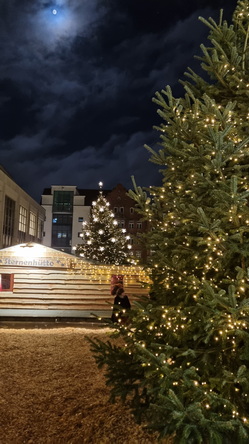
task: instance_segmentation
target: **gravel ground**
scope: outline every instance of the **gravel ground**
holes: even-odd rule
[[[80,444],[87,443],[100,444],[154,444],[158,442],[156,434],[151,435],[141,426],[137,425],[129,412],[121,403],[111,404],[109,400],[109,389],[105,384],[104,372],[98,369],[91,353],[89,344],[86,339],[87,336],[104,339],[109,337],[110,329],[92,325],[88,327],[68,326],[57,326],[53,328],[38,328],[30,324],[24,328],[6,323],[2,323],[0,330],[0,444]]]

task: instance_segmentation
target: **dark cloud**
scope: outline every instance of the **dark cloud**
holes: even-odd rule
[[[219,9],[224,6],[228,19],[236,4],[236,0],[193,0],[189,2],[178,0],[169,3],[164,0],[93,0],[89,1],[75,0],[36,1],[28,0],[0,0],[1,58],[0,87],[0,162],[26,191],[38,200],[44,188],[54,184],[72,184],[84,188],[94,188],[101,179],[107,189],[113,187],[119,182],[131,187],[131,175],[135,175],[138,184],[147,186],[159,182],[159,175],[155,166],[148,161],[149,156],[143,144],[156,145],[159,135],[151,128],[159,122],[152,99],[156,91],[170,85],[177,96],[183,92],[178,81],[188,66],[199,67],[193,57],[199,50],[199,46],[206,38],[208,30],[198,19],[198,15],[217,18]]]

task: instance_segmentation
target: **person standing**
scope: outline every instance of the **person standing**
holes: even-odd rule
[[[131,308],[131,305],[128,296],[126,295],[123,287],[122,287],[117,290],[116,295],[114,299],[114,303],[113,310],[111,318],[112,322],[115,323],[126,324],[128,320],[128,313]]]

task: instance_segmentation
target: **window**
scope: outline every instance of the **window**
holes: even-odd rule
[[[38,221],[38,239],[42,239],[43,230],[44,226],[43,220],[39,218]]]
[[[130,210],[130,214],[133,214],[134,212],[134,207],[131,207]]]
[[[119,207],[119,211],[122,215],[124,212],[124,207]]]
[[[53,212],[72,212],[73,210],[73,195],[74,197],[73,191],[54,191],[53,200]]]
[[[83,222],[84,221],[84,217],[78,217],[78,222]]]
[[[5,195],[4,219],[3,220],[3,247],[7,247],[12,245],[14,230],[15,207],[15,203],[12,199]]]
[[[26,233],[27,223],[27,209],[20,205],[19,210],[19,231]]]
[[[53,225],[52,230],[52,247],[68,247],[71,245],[72,231],[72,227],[69,225],[62,225],[56,226],[58,225]]]
[[[120,220],[119,223],[119,227],[121,228],[125,228],[125,221],[124,220]]]
[[[53,215],[52,236],[52,247],[69,247],[71,243],[72,235],[72,215],[70,214],[56,214],[58,215]]]
[[[131,221],[129,223],[129,228],[132,229],[134,228],[134,223],[135,222]]]
[[[137,229],[142,229],[142,223],[141,222],[137,222]]]
[[[114,207],[114,213],[118,213],[118,207]]]
[[[19,207],[19,215],[18,234],[18,242],[22,243],[23,242],[26,240],[26,236],[28,220],[28,212],[26,208],[21,205]]]
[[[64,238],[68,237],[67,236],[66,230],[65,232],[58,232],[57,234],[57,238],[59,239]]]
[[[32,212],[30,212],[29,230],[29,233],[30,235],[35,237],[36,235],[36,214]]]
[[[13,291],[14,274],[0,274],[0,291]]]
[[[136,251],[136,256],[137,258],[141,258],[141,251]]]
[[[72,225],[72,215],[68,214],[56,214],[58,215],[53,215],[53,225]]]

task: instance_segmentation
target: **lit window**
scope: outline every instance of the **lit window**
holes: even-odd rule
[[[30,212],[29,230],[29,234],[32,236],[36,236],[36,214],[32,212]]]
[[[27,209],[20,205],[19,210],[19,231],[26,233],[27,223]]]
[[[12,245],[14,230],[15,210],[15,203],[12,199],[5,195],[4,219],[3,220],[3,247],[7,247]]]
[[[0,291],[12,291],[13,289],[14,275],[12,274],[0,274]]]
[[[63,238],[67,238],[67,233],[65,232],[58,232],[57,235],[58,240],[59,239]]]

